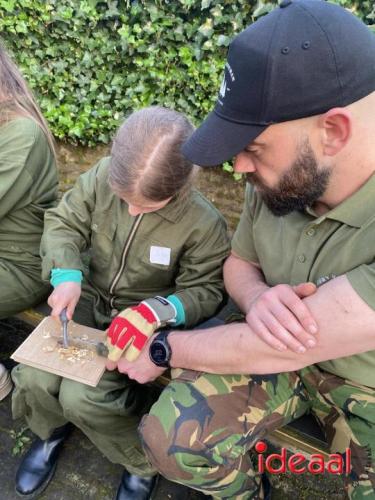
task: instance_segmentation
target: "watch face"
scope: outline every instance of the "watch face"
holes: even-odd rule
[[[165,344],[164,344],[160,342],[156,341],[151,344],[150,349],[150,355],[155,364],[161,364],[165,363],[168,359],[168,352],[166,347]]]

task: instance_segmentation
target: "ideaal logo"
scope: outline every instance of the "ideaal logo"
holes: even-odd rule
[[[272,453],[265,458],[262,454],[267,450],[267,443],[260,441],[255,444],[255,449],[258,453],[258,469],[259,473],[268,472],[272,474],[280,474],[288,472],[295,474],[302,474],[306,472],[313,474],[322,474],[326,471],[332,474],[349,474],[351,470],[351,450],[347,448],[344,455],[338,454],[330,454],[328,461],[321,453],[312,454],[309,461],[302,453],[295,453],[287,458],[287,450],[284,448],[281,449],[281,453]]]

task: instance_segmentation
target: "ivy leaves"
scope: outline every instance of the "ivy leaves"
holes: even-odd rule
[[[233,0],[137,0],[0,0],[0,28],[4,41],[36,95],[55,136],[72,142],[92,145],[110,140],[121,119],[134,109],[153,104],[159,104],[172,107],[187,114],[198,124],[213,107],[220,84],[227,48],[233,36],[277,5],[277,1]],[[352,10],[370,24],[375,22],[375,13],[372,0],[350,2],[346,0],[335,1]]]

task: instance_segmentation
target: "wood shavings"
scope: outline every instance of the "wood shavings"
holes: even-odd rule
[[[94,358],[94,354],[91,350],[83,348],[79,348],[75,346],[70,346],[66,349],[61,346],[58,350],[59,355],[60,359],[63,359],[72,363],[81,362],[92,361]]]
[[[74,346],[70,346],[67,348],[61,347],[57,344],[58,345],[47,345],[42,348],[43,352],[47,352],[50,353],[56,351],[56,349],[59,354],[59,358],[67,361],[70,363],[76,363],[80,362],[83,366],[87,361],[91,361],[94,359],[94,355],[93,351],[85,348],[81,348]]]
[[[46,345],[48,346],[45,346],[42,348],[43,352],[53,352],[55,349],[55,347],[51,345]]]
[[[59,348],[63,347],[62,330],[61,324],[52,317],[46,317],[18,348],[11,357],[16,361],[45,371],[60,376],[94,387],[96,386],[105,370],[106,357],[97,355],[96,347],[97,343],[103,341],[105,334],[100,330],[77,324],[77,326],[73,328],[74,323],[70,322],[72,328],[67,328],[73,332],[69,340],[69,346],[73,346],[79,348],[68,355],[59,353]],[[87,334],[88,340],[80,342],[79,337]],[[85,350],[83,351],[78,358],[77,354],[81,349]],[[69,356],[71,360],[64,359]]]

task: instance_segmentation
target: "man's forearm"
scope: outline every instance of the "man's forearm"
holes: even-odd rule
[[[351,286],[346,277],[342,276],[320,287],[317,293],[304,299],[319,324],[319,332],[317,336],[317,346],[300,355],[290,350],[280,352],[270,347],[255,335],[246,323],[238,323],[202,330],[171,333],[169,337],[172,350],[171,366],[215,373],[244,373],[261,374],[295,370],[317,362],[351,355],[375,349],[375,313],[358,295]]]
[[[300,368],[304,365],[300,355],[297,363],[292,364],[294,355],[292,351],[287,351],[283,353],[274,350],[253,334],[246,323],[232,323],[232,324],[201,330],[172,332],[168,338],[172,350],[171,367],[189,369],[211,373],[226,374],[249,374],[268,373],[288,371]]]
[[[230,296],[244,314],[248,312],[253,301],[264,291],[268,288],[264,280],[263,272],[254,264],[246,261],[238,257],[232,253],[225,262],[224,269],[224,279],[226,288]]]

